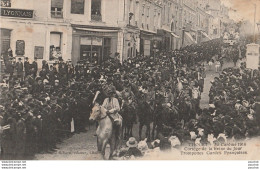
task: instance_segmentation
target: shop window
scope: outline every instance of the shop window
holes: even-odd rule
[[[51,32],[50,35],[50,60],[57,60],[61,58],[62,58],[61,46],[62,42],[62,33],[58,32]]]
[[[51,3],[51,17],[54,18],[63,18],[63,0],[52,0]]]
[[[91,0],[91,20],[96,21],[102,21],[101,8],[101,0]]]
[[[85,0],[71,0],[71,13],[74,14],[84,14],[84,8]]]
[[[85,37],[81,37],[80,42],[80,59],[83,60],[91,62],[89,63],[97,64],[101,62],[102,60],[102,55],[103,47],[103,38],[99,37],[91,37],[87,36]],[[108,43],[106,42],[104,42],[104,43]]]

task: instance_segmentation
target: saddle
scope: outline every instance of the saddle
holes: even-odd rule
[[[114,126],[118,126],[122,125],[122,116],[121,115],[117,113],[118,114],[108,114],[110,113],[107,114],[108,116],[112,122]]]

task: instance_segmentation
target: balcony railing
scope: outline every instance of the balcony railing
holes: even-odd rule
[[[102,21],[102,16],[100,15],[95,14],[91,14],[91,20],[94,21]]]

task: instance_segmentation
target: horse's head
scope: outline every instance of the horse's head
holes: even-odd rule
[[[103,117],[104,115],[105,117],[105,112],[103,107],[98,104],[95,104],[93,108],[92,107],[92,112],[91,112],[89,120],[92,121],[98,120],[99,119]]]

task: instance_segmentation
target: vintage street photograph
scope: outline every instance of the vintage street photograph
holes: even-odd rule
[[[260,0],[1,0],[0,31],[0,160],[6,161],[11,160],[260,160]]]

